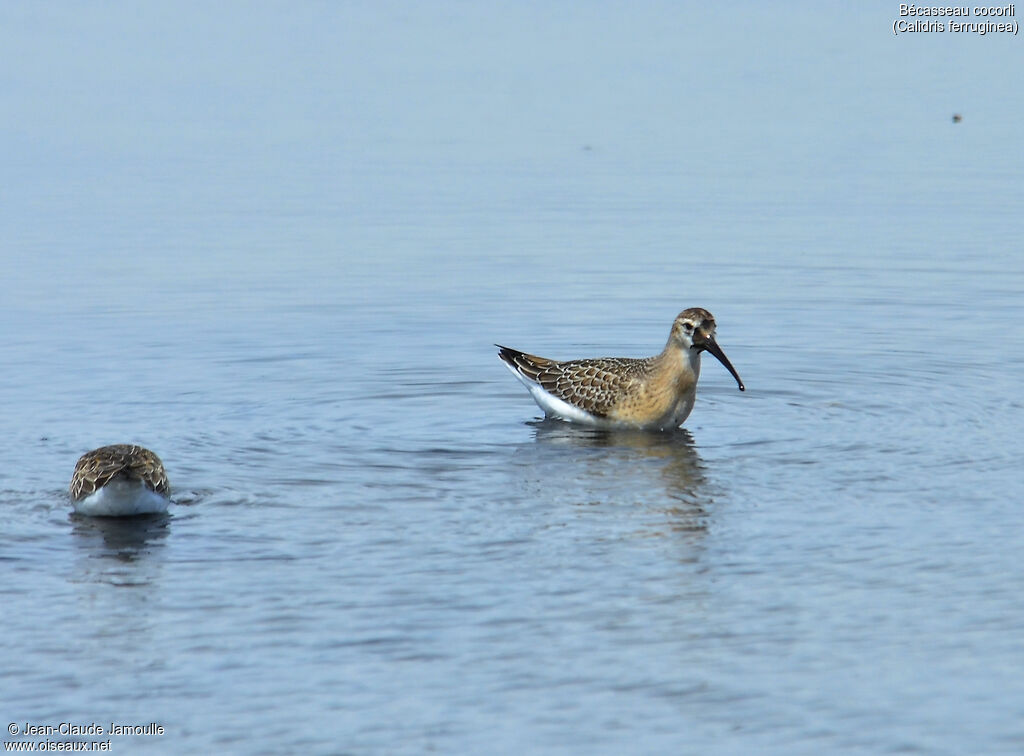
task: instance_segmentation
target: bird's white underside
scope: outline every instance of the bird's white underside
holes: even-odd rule
[[[88,496],[74,503],[75,511],[83,515],[96,516],[128,516],[167,512],[169,499],[149,489],[141,481],[131,480],[113,480]]]

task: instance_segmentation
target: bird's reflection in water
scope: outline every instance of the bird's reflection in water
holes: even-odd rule
[[[611,503],[640,505],[666,518],[659,530],[668,529],[677,532],[703,533],[707,527],[707,509],[711,496],[703,465],[691,434],[685,429],[663,432],[601,429],[575,425],[556,420],[542,420],[529,423],[534,429],[534,443],[526,453],[535,474],[543,479],[538,482],[550,493],[559,491],[583,504]]]
[[[162,542],[168,535],[172,516],[166,513],[128,517],[90,517],[72,513],[70,517],[73,525],[72,534],[82,556],[80,563],[80,578],[87,581],[104,582],[119,585],[147,585],[153,577],[151,570],[157,568],[148,557],[157,549],[163,548]]]

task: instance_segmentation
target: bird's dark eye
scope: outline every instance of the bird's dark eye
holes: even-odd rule
[[[694,326],[690,323],[684,323],[683,325],[683,329],[688,333],[692,333],[694,329]]]

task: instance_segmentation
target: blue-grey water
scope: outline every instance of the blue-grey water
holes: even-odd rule
[[[24,725],[160,725],[164,735],[104,735],[114,753],[1011,753],[1024,751],[1024,525],[1022,374],[1024,370],[1024,43],[1011,34],[892,34],[899,3],[460,3],[7,3],[0,8],[0,263],[1,716],[27,742]],[[688,306],[708,307],[747,393],[707,357],[694,414],[673,434],[607,434],[539,420],[540,410],[496,358],[493,341],[554,358],[656,354],[675,315]],[[78,455],[101,444],[141,442],[163,456],[175,494],[168,516],[126,521],[73,517],[65,490]]]

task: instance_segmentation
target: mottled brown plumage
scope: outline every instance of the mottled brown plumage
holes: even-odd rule
[[[149,490],[166,497],[170,494],[169,482],[162,462],[155,453],[137,445],[120,444],[102,447],[86,453],[78,461],[70,485],[71,499],[76,502],[89,496],[118,477],[142,482]]]
[[[534,398],[550,417],[604,426],[622,426],[663,429],[677,427],[692,411],[700,368],[700,352],[709,351],[734,375],[741,391],[745,388],[737,373],[715,341],[715,321],[709,312],[701,308],[690,308],[679,314],[674,322],[665,349],[658,355],[646,358],[604,358],[557,361],[540,357],[499,345],[499,357],[530,391]]]
[[[629,391],[640,386],[651,371],[653,358],[638,359],[628,358],[609,358],[579,359],[560,362],[531,355],[506,347],[500,347],[500,358],[512,366],[524,376],[537,383],[552,395],[597,417],[605,418]]]

